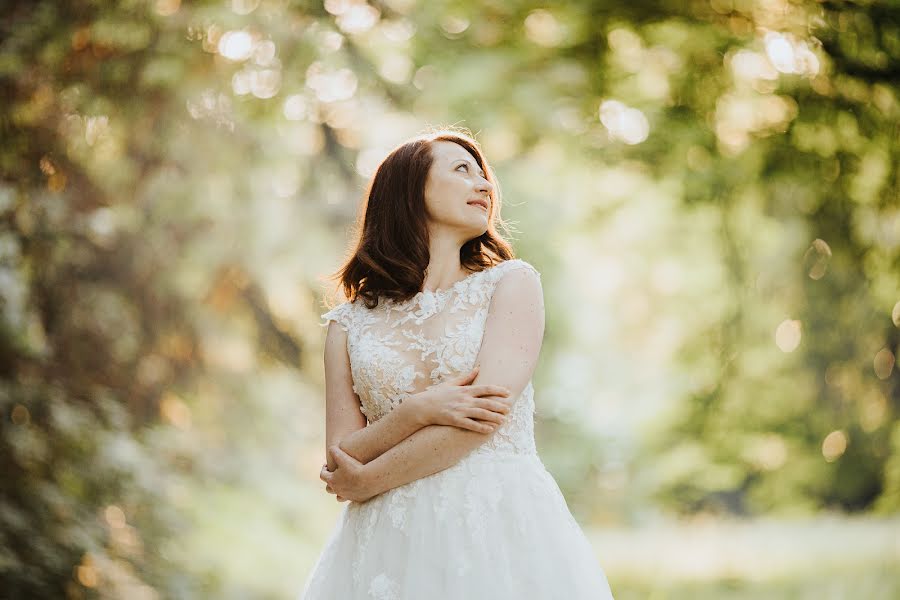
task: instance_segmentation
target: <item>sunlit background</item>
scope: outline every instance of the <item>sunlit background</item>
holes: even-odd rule
[[[344,506],[325,492],[317,473],[324,460],[323,340],[319,317],[335,290],[326,277],[341,265],[366,180],[392,146],[432,125],[455,125],[472,130],[498,174],[517,254],[542,271],[547,314],[546,336],[535,381],[538,450],[594,546],[618,599],[890,599],[900,597],[900,144],[900,10],[893,1],[695,0],[691,2],[336,0],[109,1],[13,0],[4,4],[0,37],[0,318],[2,496],[0,504],[0,596],[5,598],[290,599],[296,596]]]

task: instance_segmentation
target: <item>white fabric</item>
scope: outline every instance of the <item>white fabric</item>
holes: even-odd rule
[[[533,388],[530,381],[514,404],[508,420],[487,441],[450,468],[393,489],[364,503],[348,502],[304,586],[300,600],[520,600],[524,599],[609,600],[613,599],[604,573],[585,535],[570,512],[561,491],[536,452],[533,428]],[[414,393],[473,369],[480,346],[492,295],[504,273],[525,268],[539,277],[539,273],[525,261],[513,259],[472,274],[446,290],[424,291],[404,302],[382,301],[370,311],[360,301],[341,304],[323,315],[325,324],[334,319],[348,332],[348,345],[354,389],[361,399],[361,409],[371,423],[384,415],[406,394]]]

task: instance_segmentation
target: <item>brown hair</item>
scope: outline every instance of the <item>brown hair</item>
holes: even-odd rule
[[[500,217],[500,192],[492,171],[473,136],[456,128],[441,128],[415,137],[394,148],[379,164],[366,189],[365,200],[359,210],[353,243],[355,249],[348,260],[330,279],[337,279],[349,302],[361,296],[368,308],[375,308],[381,296],[400,301],[409,299],[422,289],[429,260],[429,245],[424,193],[427,176],[433,161],[432,143],[436,141],[454,142],[470,152],[493,186],[487,232],[467,242],[460,247],[460,260],[463,267],[474,272],[515,257],[511,245],[497,232],[496,224],[509,233],[510,228]]]

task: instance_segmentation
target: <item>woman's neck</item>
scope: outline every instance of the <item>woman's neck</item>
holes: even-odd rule
[[[433,291],[438,289],[443,290],[448,288],[469,274],[460,262],[460,253],[461,243],[456,239],[450,236],[433,235],[430,244],[430,259],[426,271],[423,289]]]

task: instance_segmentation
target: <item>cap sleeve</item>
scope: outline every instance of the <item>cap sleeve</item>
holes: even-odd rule
[[[529,263],[521,259],[511,259],[500,263],[490,270],[493,282],[496,283],[507,273],[516,270],[524,269],[533,272],[540,280],[540,272]]]
[[[352,304],[349,302],[344,302],[325,313],[320,316],[324,321],[319,324],[323,327],[328,325],[329,321],[336,321],[345,331],[349,332],[351,326],[353,313],[352,312]]]

